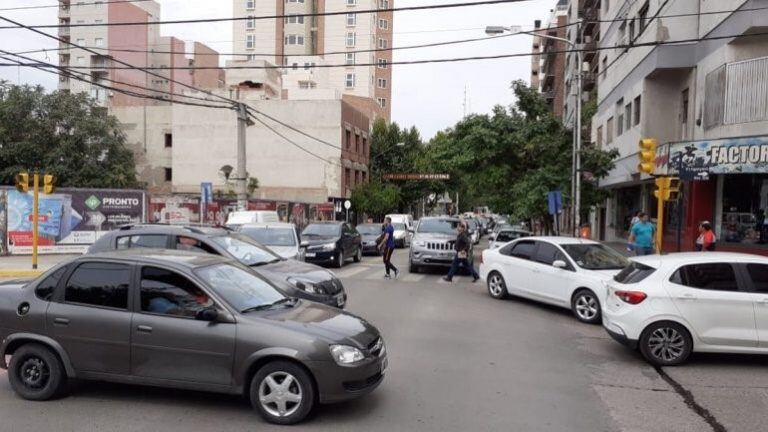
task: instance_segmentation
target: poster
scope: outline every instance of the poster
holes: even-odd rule
[[[688,142],[673,144],[670,150],[670,174],[676,167],[681,180],[707,180],[711,174],[768,173],[768,136],[757,136]]]
[[[145,212],[144,193],[140,191],[83,189],[61,189],[55,194],[39,196],[38,239],[39,253],[82,253],[104,233],[123,225],[143,222]],[[33,201],[32,193],[22,193],[15,190],[7,190],[5,194],[7,203],[7,237],[4,241],[10,254],[28,254],[32,253]]]

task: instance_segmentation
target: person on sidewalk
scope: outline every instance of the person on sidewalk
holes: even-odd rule
[[[382,251],[385,268],[385,278],[390,279],[392,270],[396,279],[399,274],[399,270],[390,262],[395,248],[394,233],[394,228],[391,222],[391,218],[387,217],[385,220],[383,230],[383,237],[379,245],[379,249]]]
[[[448,282],[451,282],[453,277],[458,271],[461,266],[464,266],[470,270],[473,278],[473,283],[479,279],[479,276],[475,270],[473,264],[468,259],[470,250],[472,244],[467,233],[467,228],[463,223],[459,223],[457,238],[455,244],[455,248],[456,252],[449,273],[442,279]]]
[[[699,236],[696,241],[696,251],[715,251],[716,245],[716,237],[712,229],[712,227],[709,221],[703,221],[699,226]]]
[[[635,251],[637,256],[650,255],[654,253],[654,244],[655,226],[650,222],[647,214],[643,212],[638,215],[641,220],[633,225],[630,231],[629,243],[634,245]]]

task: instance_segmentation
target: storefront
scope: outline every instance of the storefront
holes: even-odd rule
[[[679,143],[670,146],[671,165],[670,174],[677,174],[685,183],[683,187],[681,250],[690,250],[694,248],[699,222],[711,221],[718,240],[718,250],[728,250],[768,254],[768,226],[765,221],[768,210],[768,136],[757,136]],[[672,238],[665,250],[677,250],[677,240]],[[677,228],[668,222],[665,237],[669,237]],[[668,208],[668,216],[675,212]]]

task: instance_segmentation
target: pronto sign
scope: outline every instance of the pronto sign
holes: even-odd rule
[[[450,174],[443,174],[439,173],[433,174],[407,173],[391,173],[387,174],[383,174],[383,178],[387,180],[450,180]]]

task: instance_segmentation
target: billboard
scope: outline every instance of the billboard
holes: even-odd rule
[[[82,253],[104,233],[122,225],[144,222],[145,201],[143,192],[130,190],[60,189],[58,193],[48,195],[40,194],[38,211],[39,253]],[[32,193],[22,193],[15,190],[5,190],[7,238],[4,240],[9,254],[29,254],[32,250],[32,228],[33,198]]]
[[[676,168],[681,179],[686,180],[705,180],[712,174],[768,173],[768,136],[729,138],[678,143],[672,145],[670,149],[670,173]]]

